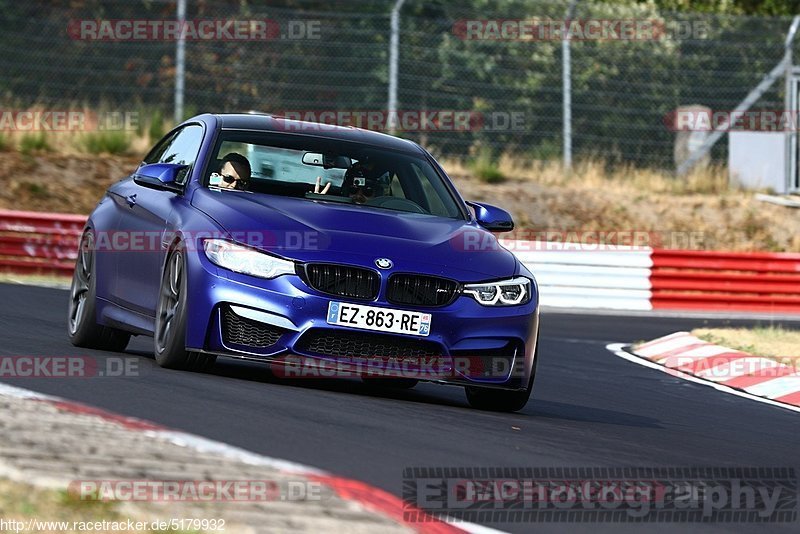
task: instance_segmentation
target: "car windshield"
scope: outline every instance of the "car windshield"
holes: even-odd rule
[[[424,157],[359,143],[306,136],[286,136],[248,131],[223,131],[205,182],[208,186],[253,193],[296,197],[315,201],[353,204],[373,208],[417,213],[450,218],[463,218],[462,211],[443,178]],[[234,185],[229,184],[230,176],[225,176],[225,162],[239,157],[231,154],[245,156],[251,168],[250,180]]]

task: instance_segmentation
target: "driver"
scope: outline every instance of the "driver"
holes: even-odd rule
[[[221,188],[243,190],[247,188],[251,174],[251,167],[247,158],[237,153],[233,152],[228,154],[222,159],[219,173],[212,174],[210,185],[216,185]]]
[[[357,204],[363,204],[374,198],[387,195],[389,191],[389,185],[386,180],[387,173],[376,169],[376,165],[368,161],[359,161],[355,163],[346,171],[341,188],[342,194],[348,196]],[[320,194],[327,194],[330,187],[330,182],[321,188],[321,177],[317,177],[314,192]]]

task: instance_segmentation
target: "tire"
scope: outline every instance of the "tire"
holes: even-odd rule
[[[518,411],[525,407],[529,399],[532,392],[538,361],[538,333],[537,336],[537,347],[535,351],[533,367],[531,371],[531,375],[526,389],[521,391],[509,391],[494,389],[471,386],[466,386],[465,391],[468,402],[472,408],[489,411],[512,412]]]
[[[76,264],[72,280],[68,310],[67,330],[70,341],[74,346],[93,349],[118,352],[124,351],[129,342],[131,334],[117,329],[101,325],[96,322],[96,287],[97,281],[94,242],[94,237],[91,231],[87,231],[81,237]]]
[[[382,386],[397,389],[412,389],[418,384],[419,380],[411,378],[399,378],[391,377],[387,378],[373,377],[361,377],[362,381],[369,386]]]
[[[172,249],[168,257],[160,285],[154,332],[154,352],[156,361],[161,367],[173,369],[201,372],[209,370],[215,362],[217,356],[186,351],[185,342],[187,315],[186,311],[187,283],[185,253],[181,247]]]

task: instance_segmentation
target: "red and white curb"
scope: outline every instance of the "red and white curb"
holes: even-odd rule
[[[686,332],[678,332],[628,349],[625,344],[607,344],[608,350],[627,360],[650,368],[657,369],[680,378],[710,386],[721,391],[790,410],[800,413],[800,375],[796,368],[770,359],[706,342]]]
[[[422,513],[409,509],[402,499],[383,490],[360,481],[340,477],[312,467],[255,453],[230,445],[184,432],[170,429],[148,421],[117,414],[83,404],[21,388],[0,383],[0,395],[50,404],[65,412],[94,416],[120,425],[129,430],[139,431],[147,435],[201,452],[216,454],[224,458],[240,461],[251,465],[266,466],[286,473],[305,477],[329,487],[343,500],[355,502],[371,512],[378,514],[421,534],[454,534],[466,532],[473,534],[497,534],[501,531],[459,520],[441,520],[430,516],[427,521],[407,522],[403,515],[410,511],[416,514]]]

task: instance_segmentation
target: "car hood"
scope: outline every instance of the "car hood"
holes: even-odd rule
[[[278,255],[303,262],[324,262],[354,264],[375,268],[376,258],[388,258],[394,263],[393,271],[433,274],[466,281],[476,281],[517,275],[517,263],[512,253],[499,246],[492,234],[470,222],[412,213],[367,208],[353,205],[260,194],[199,189],[193,195],[192,204],[217,222],[235,240]]]

